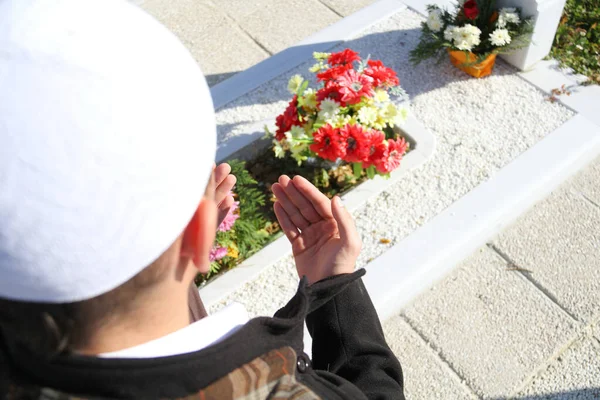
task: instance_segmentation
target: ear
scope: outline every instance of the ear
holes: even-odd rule
[[[200,273],[208,273],[210,269],[209,253],[214,243],[216,232],[217,210],[216,204],[211,200],[204,197],[194,215],[185,230],[183,236],[180,257],[190,259],[193,263]]]

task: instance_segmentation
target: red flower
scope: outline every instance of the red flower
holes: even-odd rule
[[[337,81],[340,88],[339,92],[342,96],[341,100],[348,104],[356,104],[360,102],[362,96],[373,96],[373,91],[372,86],[373,78],[363,74],[359,74],[353,70],[349,70],[339,77]]]
[[[277,130],[276,131],[276,140],[281,141],[285,137],[285,133],[289,131],[291,127],[297,125],[301,125],[298,117],[297,102],[297,95],[294,95],[283,114],[277,116],[276,121]]]
[[[479,10],[478,10],[476,1],[474,0],[467,0],[464,4],[464,13],[466,18],[472,20],[476,19],[479,14]]]
[[[342,107],[346,106],[346,103],[342,101],[342,94],[340,94],[340,87],[333,81],[329,81],[324,88],[320,89],[316,94],[316,98],[319,104],[324,99],[328,98],[337,102],[341,104]]]
[[[334,128],[329,124],[328,124],[318,129],[313,135],[313,144],[311,144],[310,149],[323,159],[334,161],[345,156],[346,152],[345,139],[338,128]]]
[[[388,149],[387,142],[385,142],[385,135],[383,132],[376,130],[371,130],[369,133],[369,144],[368,142],[369,151],[366,162],[363,163],[363,167],[367,168],[372,165],[376,165],[379,161],[388,156]]]
[[[370,150],[370,135],[368,131],[364,130],[362,126],[358,125],[351,125],[349,124],[340,129],[342,135],[346,140],[346,153],[344,160],[348,162],[364,162],[368,161]]]
[[[333,66],[340,65],[348,65],[355,61],[359,61],[360,59],[359,54],[349,49],[346,49],[342,51],[337,53],[332,53],[328,58],[328,63]]]
[[[388,139],[387,144],[387,156],[383,157],[377,161],[375,165],[377,169],[380,173],[388,173],[393,171],[399,166],[402,159],[408,148],[408,145],[404,138],[400,138],[395,140],[391,139]]]
[[[399,85],[399,80],[394,70],[384,66],[380,60],[368,60],[368,68],[365,69],[364,74],[373,78],[373,87],[391,87]]]
[[[334,80],[338,79],[343,73],[350,69],[352,69],[352,65],[340,65],[331,67],[324,71],[319,73],[316,75],[318,80],[328,82],[326,81]]]

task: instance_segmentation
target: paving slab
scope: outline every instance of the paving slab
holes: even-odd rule
[[[573,182],[573,186],[585,196],[596,204],[600,206],[600,157],[593,162],[583,171],[574,178]]]
[[[534,400],[549,399],[557,400],[576,399],[600,399],[600,345],[595,338],[585,337],[574,343],[566,350],[545,370],[540,373],[515,397],[521,400]]]
[[[320,1],[326,5],[337,13],[345,17],[356,12],[365,7],[375,2],[377,0],[322,0]]]
[[[578,319],[585,322],[595,319],[600,313],[600,208],[592,204],[577,192],[572,185],[568,184],[537,205],[513,225],[500,234],[493,243],[517,265],[532,272],[526,274],[561,305]],[[576,179],[588,174],[588,170],[584,170]]]
[[[409,323],[424,336],[476,394],[484,398],[495,398],[509,395],[519,387],[537,366],[549,358],[557,347],[566,342],[576,334],[577,324],[565,313],[522,276],[507,270],[508,264],[494,252],[487,247],[480,250],[429,291],[425,292],[403,311]]]
[[[146,0],[141,6],[171,30],[185,45],[200,65],[211,86],[229,77],[233,74],[245,69],[267,58],[270,55],[255,42],[229,17],[217,7],[208,1],[180,0],[171,1],[159,0]]]
[[[288,0],[282,8],[280,0],[273,0],[261,2],[262,6],[241,18],[236,20],[242,28],[265,48],[273,54],[292,46],[303,39],[320,30],[340,20],[341,17],[319,1],[315,0]]]
[[[405,384],[405,395],[407,399],[472,399],[477,397],[460,381],[460,379],[434,352],[427,344],[404,320],[401,316],[396,316],[387,320],[383,325],[386,340],[402,364]]]

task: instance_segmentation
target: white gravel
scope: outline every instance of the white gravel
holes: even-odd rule
[[[479,80],[468,77],[444,60],[439,65],[433,60],[414,67],[408,61],[408,54],[418,41],[421,16],[409,10],[405,10],[363,32],[360,36],[345,43],[339,50],[349,46],[364,57],[370,54],[398,72],[402,85],[412,97],[412,112],[437,138],[436,154],[425,165],[407,175],[403,182],[393,185],[354,214],[364,243],[357,266],[362,267],[432,218],[570,118],[574,113],[560,105],[549,103],[546,95],[519,77],[513,68],[499,60],[491,77]],[[274,117],[283,110],[289,100],[287,81],[292,74],[299,73],[308,76],[307,68],[313,63],[309,62],[288,72],[220,109],[217,114],[220,143],[244,132],[244,126],[250,123]],[[296,290],[297,280],[291,255],[265,269],[258,278],[233,293],[220,303],[209,308],[214,311],[233,301],[244,303],[251,315],[271,315],[286,302]],[[388,244],[379,244],[382,237],[392,241]]]

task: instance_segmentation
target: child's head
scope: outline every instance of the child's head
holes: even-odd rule
[[[161,284],[165,277],[184,271],[186,280],[194,274],[186,269],[191,258],[199,271],[208,268],[208,253],[214,237],[216,208],[211,198],[203,197],[213,166],[216,142],[214,114],[209,90],[200,69],[183,45],[154,19],[124,0],[0,0],[0,300],[0,333],[15,339],[25,332],[32,334],[27,345],[47,350],[61,346],[54,342],[53,329],[64,329],[61,320],[83,322],[71,333],[80,341],[85,334],[87,323],[102,313],[124,311],[132,301]],[[38,323],[49,329],[41,336],[34,332]]]

